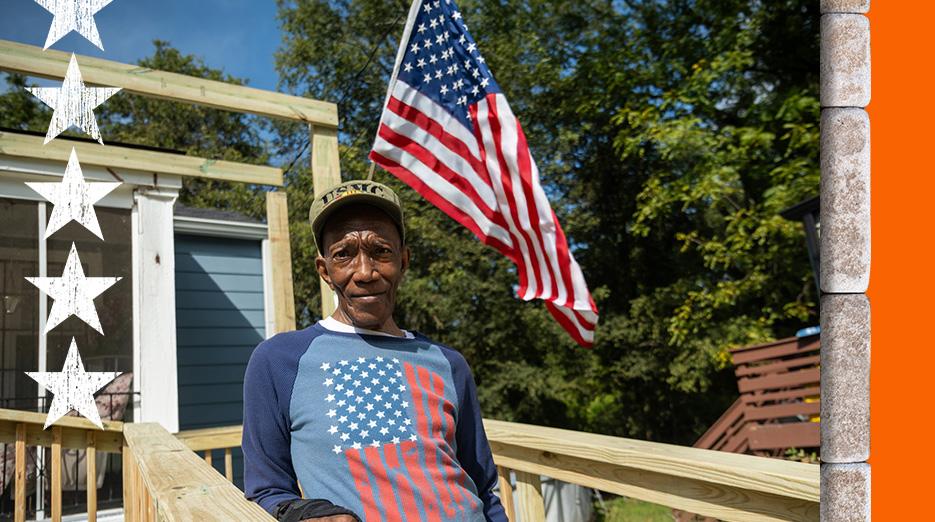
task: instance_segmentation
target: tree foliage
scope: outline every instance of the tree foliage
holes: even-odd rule
[[[461,0],[461,10],[498,81],[523,125],[546,188],[602,313],[595,345],[590,351],[576,347],[538,302],[524,303],[513,297],[516,274],[510,263],[384,171],[376,178],[397,188],[404,202],[414,262],[400,293],[398,322],[461,350],[472,365],[486,416],[689,444],[726,408],[736,395],[727,348],[787,336],[817,320],[816,298],[800,225],[781,218],[778,212],[818,192],[818,11],[811,0],[510,0]],[[366,154],[374,136],[408,5],[404,0],[278,0],[284,41],[275,58],[283,90],[340,103],[342,173],[346,179],[367,175]],[[303,127],[141,99],[116,97],[105,105],[105,136],[228,159],[289,164],[309,136]],[[303,325],[320,314],[314,247],[306,217],[313,193],[307,157],[301,157],[287,173],[297,311]],[[199,205],[228,207],[262,216],[262,189],[199,181],[186,184],[185,201]],[[147,66],[229,81],[237,81],[159,42]],[[16,89],[0,97],[0,125],[34,125],[48,119]]]

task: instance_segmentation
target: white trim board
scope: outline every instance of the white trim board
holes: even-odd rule
[[[174,231],[178,233],[202,236],[244,239],[263,240],[268,238],[268,228],[266,224],[219,220],[186,216],[174,215]]]

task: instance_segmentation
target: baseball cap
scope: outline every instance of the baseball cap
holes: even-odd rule
[[[405,242],[405,231],[402,208],[398,197],[388,186],[369,180],[352,180],[340,184],[328,190],[314,199],[310,209],[309,217],[313,232],[316,246],[321,253],[322,234],[326,220],[339,209],[352,204],[368,204],[379,208],[387,213],[396,224],[403,242]]]

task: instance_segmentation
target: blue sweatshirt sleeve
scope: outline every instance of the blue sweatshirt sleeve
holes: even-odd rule
[[[492,453],[485,433],[478,401],[475,381],[468,364],[461,354],[447,347],[446,354],[451,364],[460,404],[456,429],[457,457],[462,467],[478,488],[478,495],[483,502],[486,520],[494,522],[509,522],[499,498],[492,490],[498,485],[497,468],[493,461]]]
[[[245,497],[257,503],[273,515],[280,502],[300,498],[297,479],[291,460],[290,440],[291,436],[289,409],[292,387],[296,378],[298,356],[289,357],[290,353],[297,351],[292,343],[284,342],[285,338],[277,336],[260,344],[254,351],[248,363],[244,380],[244,406],[242,446],[244,461],[244,475]],[[292,365],[290,359],[296,359]]]

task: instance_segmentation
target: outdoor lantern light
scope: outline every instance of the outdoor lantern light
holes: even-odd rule
[[[820,200],[819,196],[815,196],[782,211],[780,215],[785,218],[791,220],[801,220],[804,226],[806,234],[807,248],[818,295],[821,295],[820,284],[820,266],[819,262],[820,258],[819,242],[820,232]]]

